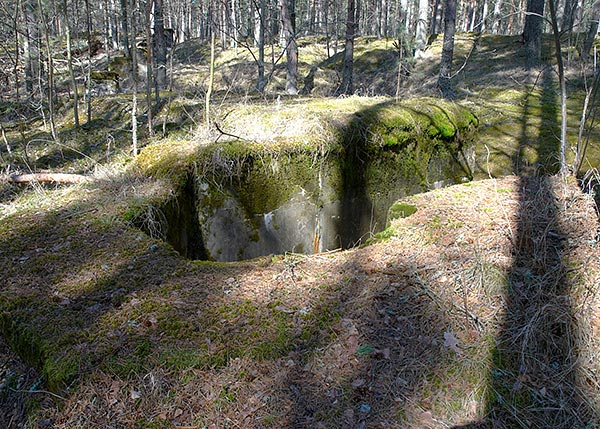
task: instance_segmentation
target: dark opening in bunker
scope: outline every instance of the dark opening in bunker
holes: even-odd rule
[[[432,187],[465,180],[465,168],[450,157],[437,159],[429,158],[426,167],[420,171],[404,168],[399,159],[403,154],[388,152],[367,163],[331,157],[322,159],[317,163],[300,155],[281,160],[245,160],[248,164],[240,176],[218,181],[213,177],[189,175],[176,197],[160,208],[163,225],[161,229],[163,238],[183,256],[190,259],[212,260],[228,262],[287,252],[312,254],[337,249],[346,249],[362,243],[386,227],[389,207],[399,198],[427,190]]]

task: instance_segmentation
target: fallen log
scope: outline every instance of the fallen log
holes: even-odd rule
[[[14,174],[2,176],[1,180],[13,183],[31,183],[33,182],[44,183],[75,184],[82,183],[90,180],[91,179],[87,176],[77,174],[57,173],[34,173],[30,174]]]

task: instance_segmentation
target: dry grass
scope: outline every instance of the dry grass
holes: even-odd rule
[[[513,177],[456,186],[408,198],[418,209],[414,215],[393,222],[394,237],[385,242],[355,250],[312,256],[290,255],[234,264],[191,263],[180,259],[165,246],[127,228],[113,217],[109,232],[89,213],[68,225],[73,243],[87,237],[76,253],[38,271],[49,243],[58,243],[64,224],[44,224],[8,252],[6,240],[0,248],[3,268],[24,256],[19,270],[4,270],[2,296],[25,326],[54,318],[52,329],[37,324],[39,332],[77,352],[80,357],[76,383],[63,393],[67,401],[49,397],[32,415],[33,421],[52,421],[55,428],[94,427],[392,427],[443,427],[471,424],[481,427],[551,427],[582,427],[596,420],[598,348],[598,254],[595,242],[596,224],[591,199],[556,179],[522,179]],[[143,182],[130,182],[107,188],[114,197],[135,190],[141,199]],[[45,289],[57,291],[50,307],[43,303]],[[38,303],[41,307],[33,312],[27,303]],[[77,336],[68,326],[80,326]]]

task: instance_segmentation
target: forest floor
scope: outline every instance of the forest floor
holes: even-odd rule
[[[52,192],[40,197],[23,226],[2,231],[4,325],[20,321],[28,341],[19,352],[45,356],[43,367],[54,380],[69,384],[56,395],[26,368],[12,365],[16,357],[7,354],[3,370],[2,423],[11,428],[11,420],[29,415],[31,427],[194,427],[312,427],[335,428],[392,427],[517,427],[589,427],[598,421],[598,392],[600,308],[600,254],[593,200],[573,185],[551,178],[508,177],[464,184],[410,197],[405,202],[418,208],[410,217],[393,221],[389,240],[358,249],[313,255],[289,254],[230,264],[186,261],[166,245],[117,222],[107,225],[94,217],[104,208],[93,186],[69,192],[89,195],[65,208]]]
[[[10,428],[371,428],[525,427],[590,428],[600,423],[600,342],[600,260],[598,220],[593,199],[573,182],[534,173],[556,171],[556,85],[547,66],[532,74],[519,66],[518,38],[483,38],[474,49],[475,35],[461,35],[457,47],[457,64],[469,58],[457,80],[459,102],[479,114],[478,177],[488,178],[409,197],[402,201],[418,208],[410,217],[393,220],[382,241],[359,248],[313,255],[285,254],[232,263],[185,260],[165,243],[138,230],[127,217],[133,207],[147,207],[172,195],[172,184],[144,174],[129,164],[127,120],[129,97],[124,94],[97,100],[96,111],[105,115],[80,130],[73,129],[65,112],[61,124],[62,147],[49,145],[47,128],[7,128],[16,156],[2,164],[5,169],[93,173],[94,181],[72,186],[0,186],[0,327],[7,341],[0,344],[0,426]],[[248,97],[227,98],[234,88],[248,87],[242,71],[253,67],[222,58],[232,68],[221,76],[219,121],[232,133],[262,131],[266,139],[274,139],[266,113],[294,100]],[[367,40],[356,49],[377,48],[357,62],[363,96],[398,91],[397,73],[386,68],[390,52]],[[167,109],[172,142],[198,139],[202,82],[187,81],[186,94]],[[411,80],[397,92],[399,97],[434,95],[435,59],[416,66]],[[324,59],[315,76],[317,96],[331,94],[335,73]],[[571,98],[571,118],[576,118],[582,91]],[[311,100],[296,104],[308,123],[316,118],[305,109]],[[180,75],[198,76],[198,68],[181,64]],[[577,135],[577,121],[571,120],[569,136]],[[298,135],[305,132],[306,121],[293,128]],[[587,161],[593,167],[598,152],[592,151]],[[581,89],[582,83],[573,77],[570,87]],[[265,121],[250,129],[252,117]],[[3,118],[18,114],[5,110]]]

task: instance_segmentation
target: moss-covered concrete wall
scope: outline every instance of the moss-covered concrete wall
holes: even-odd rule
[[[188,225],[190,218],[171,208],[166,210],[170,228],[178,230],[166,236],[183,237],[182,230],[199,231],[192,234],[204,242],[200,245],[172,243],[184,255],[189,248],[201,249],[207,258],[222,261],[246,259],[272,253],[295,252],[311,253],[352,246],[385,228],[388,208],[399,198],[444,185],[472,179],[468,152],[477,120],[468,110],[454,104],[426,99],[413,104],[390,102],[380,103],[354,113],[334,131],[335,140],[325,145],[298,144],[298,138],[288,144],[280,143],[277,149],[242,140],[204,146],[191,158],[193,166],[180,188],[179,207],[193,213],[193,225]],[[159,164],[153,163],[155,171],[169,170]],[[172,159],[173,151],[166,151],[165,159]],[[194,200],[193,209],[188,207],[190,198]]]

